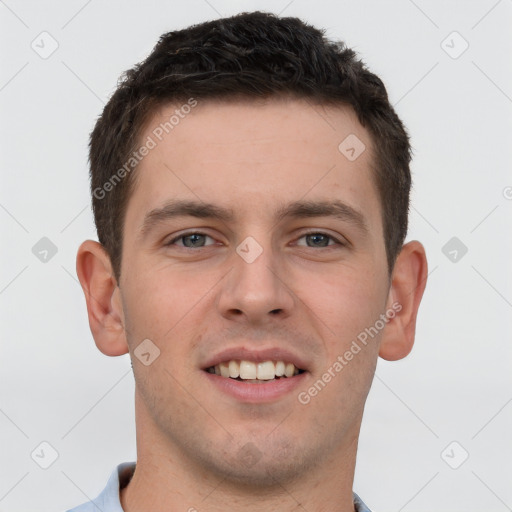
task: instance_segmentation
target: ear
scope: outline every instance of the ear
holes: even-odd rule
[[[392,280],[388,296],[387,311],[395,311],[395,316],[390,319],[383,332],[379,352],[379,356],[387,360],[398,360],[407,356],[412,349],[414,342],[417,312],[425,289],[427,277],[427,262],[424,248],[420,242],[413,241],[404,245],[396,260],[392,275]]]
[[[85,295],[90,328],[98,349],[105,354],[111,356],[123,355],[128,352],[128,345],[126,339],[124,327],[124,319],[119,288],[115,279],[109,255],[101,244],[90,239],[81,244],[77,253],[76,268],[79,280]]]

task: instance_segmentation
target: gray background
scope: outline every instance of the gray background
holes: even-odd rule
[[[379,361],[362,428],[354,488],[374,511],[512,511],[512,352],[511,343],[512,275],[510,268],[512,221],[511,129],[512,125],[512,0],[452,1],[246,1],[204,0],[147,2],[82,0],[44,2],[0,0],[1,67],[0,71],[1,167],[0,215],[2,244],[0,275],[1,334],[0,381],[0,511],[63,510],[97,495],[115,464],[134,459],[133,383],[128,356],[111,359],[98,353],[89,330],[84,299],[74,271],[78,243],[95,235],[89,201],[86,153],[89,133],[120,73],[146,56],[161,33],[209,19],[256,9],[297,16],[326,29],[328,36],[345,40],[386,83],[393,104],[409,129],[415,151],[413,205],[409,238],[422,240],[427,249],[430,275],[418,322],[416,346],[410,356],[398,362]],[[54,256],[46,241],[38,242],[46,236],[58,249]]]

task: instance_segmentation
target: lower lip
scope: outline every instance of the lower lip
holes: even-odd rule
[[[271,381],[263,381],[263,383],[250,383],[220,376],[203,371],[204,375],[209,381],[213,385],[224,393],[238,400],[249,403],[263,403],[275,401],[291,393],[304,382],[307,371],[295,376]]]

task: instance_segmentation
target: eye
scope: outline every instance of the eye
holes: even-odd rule
[[[321,248],[333,245],[344,245],[344,244],[330,235],[322,232],[312,232],[304,235],[298,239],[297,245],[303,246],[305,245],[309,247],[317,247]],[[305,243],[300,243],[300,239],[301,240],[305,239]]]
[[[174,238],[164,245],[169,246],[176,245],[180,247],[191,248],[199,248],[203,247],[207,245],[212,245],[212,243],[207,244],[206,241],[208,238],[211,242],[215,243],[215,241],[209,236],[202,233],[194,232],[195,233],[182,234],[179,236]]]

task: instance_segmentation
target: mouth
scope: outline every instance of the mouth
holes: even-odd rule
[[[310,374],[312,365],[307,359],[283,347],[261,346],[257,348],[243,346],[229,347],[205,361],[201,369],[208,385],[213,391],[234,399],[236,403],[271,404],[283,399],[293,399],[293,393],[299,388],[304,386]]]
[[[302,374],[306,370],[296,367],[292,362],[270,360],[259,362],[255,362],[247,360],[228,360],[209,367],[204,370],[208,373],[236,381],[254,384],[262,384],[290,378]]]

